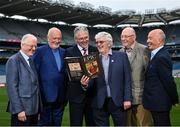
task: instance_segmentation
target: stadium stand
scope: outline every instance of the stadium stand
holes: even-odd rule
[[[16,52],[17,52],[20,45],[20,40],[22,36],[27,33],[31,33],[38,37],[39,45],[47,43],[46,37],[48,29],[53,26],[57,27],[61,29],[63,34],[62,46],[66,48],[74,44],[73,31],[75,26],[71,25],[75,23],[80,23],[87,24],[90,32],[90,41],[93,46],[94,44],[94,35],[100,31],[105,31],[111,33],[113,37],[114,41],[113,48],[117,50],[121,47],[120,38],[120,34],[123,27],[119,27],[119,25],[128,24],[131,26],[136,25],[135,29],[137,33],[137,40],[141,43],[146,45],[147,35],[149,31],[155,28],[160,28],[164,30],[167,38],[166,42],[173,59],[178,60],[180,59],[180,24],[171,24],[171,21],[180,20],[180,8],[175,9],[171,10],[161,9],[147,11],[145,14],[139,14],[132,10],[128,10],[112,12],[108,7],[101,6],[95,10],[89,3],[82,2],[76,6],[70,1],[66,0],[16,0],[1,0],[0,3],[0,17],[0,63],[6,62],[7,58]],[[164,25],[154,26],[143,26],[147,23],[153,23],[156,22],[160,22]],[[20,20],[20,19],[11,18],[15,15],[19,15],[27,17],[27,19]],[[106,24],[112,27],[92,27],[98,24]],[[58,21],[66,22],[64,26],[56,23],[54,23]],[[44,19],[48,22],[41,22],[37,19]],[[0,75],[5,72],[4,70],[0,70]],[[179,69],[175,67],[176,71]],[[0,65],[0,69],[3,67]],[[179,64],[176,66],[180,66]]]

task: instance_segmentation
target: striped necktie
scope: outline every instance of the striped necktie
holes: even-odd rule
[[[87,49],[85,48],[81,49],[83,50],[83,56],[87,55]]]

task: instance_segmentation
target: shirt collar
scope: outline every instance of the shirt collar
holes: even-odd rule
[[[162,46],[158,47],[158,48],[151,51],[151,54],[155,55],[158,51],[164,47],[165,46]]]
[[[110,49],[108,53],[108,57],[110,55],[112,55],[112,49]],[[102,56],[106,56],[101,54],[100,54]]]
[[[27,62],[30,57],[25,54],[21,49],[20,52],[23,57]]]
[[[78,48],[81,52],[84,48],[82,48],[78,43],[77,46]],[[86,48],[84,49],[88,50],[88,48]]]

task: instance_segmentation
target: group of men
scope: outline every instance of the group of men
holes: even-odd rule
[[[175,83],[172,74],[172,65],[170,56],[164,46],[165,40],[165,33],[160,29],[156,29],[149,32],[147,42],[147,47],[141,44],[136,41],[136,34],[134,29],[130,27],[124,28],[120,36],[123,48],[118,51],[112,51],[113,39],[110,33],[106,32],[100,32],[95,35],[96,48],[89,44],[89,32],[87,28],[83,26],[79,26],[74,29],[74,39],[76,44],[68,49],[64,49],[60,47],[62,36],[61,30],[55,27],[49,29],[47,36],[48,44],[37,48],[37,38],[31,34],[27,34],[22,37],[21,44],[21,48],[19,52],[8,59],[6,66],[6,83],[9,99],[7,111],[11,113],[11,125],[14,126],[24,125],[31,126],[35,125],[46,126],[61,126],[64,109],[69,101],[70,125],[73,126],[82,126],[84,117],[86,126],[110,126],[109,117],[112,116],[114,125],[119,126],[150,126],[154,125],[157,126],[162,125],[167,126],[171,125],[170,120],[170,112],[172,105],[176,105],[179,101]],[[90,54],[92,53],[99,53],[103,71],[97,78],[91,79],[85,75],[79,80],[75,81],[70,81],[68,78],[64,61],[64,57],[76,57]]]

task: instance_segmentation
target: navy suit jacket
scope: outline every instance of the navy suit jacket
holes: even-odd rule
[[[174,79],[172,76],[172,65],[171,58],[168,52],[165,48],[161,48],[163,49],[160,49],[150,62],[147,68],[145,76],[145,81],[143,97],[143,104],[145,108],[151,111],[168,111],[171,109],[172,105],[178,103],[178,96],[175,81],[174,83]]]
[[[32,115],[37,114],[41,105],[40,100],[39,87],[37,74],[35,69],[30,67],[23,57],[19,51],[18,53],[17,53],[11,57],[9,59],[6,64],[6,77],[7,85],[6,83],[9,100],[7,111],[13,113],[11,114],[16,114],[20,112],[25,111],[26,115]]]
[[[49,46],[50,45],[45,45],[38,48],[37,49],[33,57],[39,78],[41,94],[43,103],[44,102],[54,102],[59,101],[57,102],[63,103],[66,99],[66,88],[65,71],[65,67],[64,60],[65,50],[61,48],[58,49],[59,51],[61,63],[61,68],[59,72],[52,50]]]
[[[77,103],[82,103],[84,100],[86,96],[92,97],[92,89],[89,89],[86,91],[83,90],[81,85],[80,81],[70,81],[68,87],[68,97],[69,101]],[[82,56],[81,52],[80,51],[77,46],[78,45],[74,45],[74,46],[67,49],[66,52],[66,57],[73,57]],[[98,52],[96,48],[92,46],[89,45],[88,50],[89,54],[96,52]]]
[[[122,106],[124,101],[132,101],[132,92],[131,85],[132,83],[130,66],[127,55],[125,53],[121,52],[114,51],[113,50],[112,55],[110,55],[109,67],[108,80],[111,92],[112,99],[115,105],[119,107]],[[104,75],[104,73],[103,72],[100,76],[95,79],[94,80],[94,96],[92,106],[95,108],[102,108],[105,101],[105,99],[107,96],[107,92],[105,80]]]

